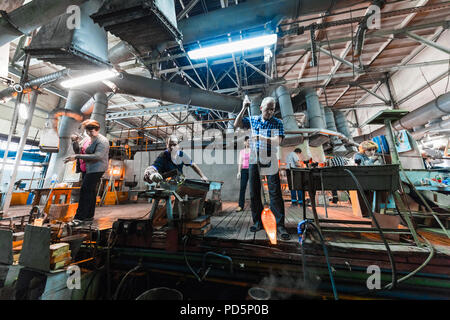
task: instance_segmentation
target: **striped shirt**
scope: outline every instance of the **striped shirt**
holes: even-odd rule
[[[340,156],[334,156],[330,161],[330,166],[334,167],[339,166],[346,166],[348,164],[348,160]]]

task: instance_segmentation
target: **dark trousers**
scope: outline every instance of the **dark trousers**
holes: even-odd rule
[[[288,180],[288,186],[291,193],[291,202],[294,203],[302,203],[302,191],[300,190],[293,190],[292,179],[291,169],[287,169],[286,172],[287,182]]]
[[[285,210],[282,196],[280,179],[278,171],[277,174],[267,176],[269,194],[270,202],[270,208],[274,215],[275,215],[277,226],[284,226],[285,220]],[[251,208],[253,221],[254,223],[259,222],[261,223],[261,214],[264,208],[262,201],[261,194],[261,182],[257,164],[249,164],[249,180],[250,188]]]
[[[245,195],[248,182],[249,178],[249,169],[241,169],[240,188],[239,201],[238,205],[240,206],[238,207],[244,208],[245,202]]]
[[[78,206],[76,214],[74,218],[80,220],[90,219],[94,217],[96,201],[96,187],[104,173],[105,172],[97,172],[93,173],[86,173],[83,179],[82,184],[80,190],[80,194]]]

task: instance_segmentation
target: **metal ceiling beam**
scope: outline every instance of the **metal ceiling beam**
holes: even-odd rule
[[[336,55],[320,46],[317,46],[319,50],[326,54],[334,59],[338,60],[341,64],[344,64],[348,66],[353,69],[357,70],[361,70],[359,67],[348,61],[343,58],[348,54],[348,52],[351,47],[351,41],[349,46],[348,43],[342,54],[340,55],[342,56],[336,56]]]
[[[198,2],[200,0],[191,0],[183,9],[177,16],[177,21],[178,21],[184,18],[195,6]],[[182,0],[180,0],[180,2],[183,6],[183,4]]]
[[[399,67],[397,70],[392,70],[393,74],[391,76],[402,69],[403,65],[404,66],[412,60],[421,52],[427,47],[424,43],[416,48],[407,56],[400,62]],[[442,34],[445,30],[445,26],[439,26],[436,30],[433,35],[428,38],[429,41],[436,41]],[[379,81],[376,85],[371,88],[371,91],[375,92],[383,85],[383,81]],[[368,96],[368,94],[366,94],[363,96],[356,102],[357,104],[365,100]]]
[[[338,61],[332,69],[331,68],[330,77],[326,80],[324,81],[323,86],[322,88],[318,90],[318,96],[320,97],[332,79],[333,75],[336,74],[337,70],[339,69],[343,62],[338,59],[337,58]],[[340,57],[340,58],[344,59],[346,57],[352,46],[352,42],[350,40],[346,45],[343,51],[341,52]],[[320,49],[321,49],[320,45],[319,48]]]
[[[366,65],[369,66],[374,62],[385,49],[386,47],[390,45],[395,38],[394,35],[400,32],[397,31],[403,29],[412,21],[412,20],[417,14],[416,12],[410,14],[405,18],[402,21],[397,27],[396,29],[392,30],[392,34],[391,32],[392,37],[390,38],[382,44],[381,45],[378,50],[370,59]],[[340,99],[346,94],[351,87],[349,86],[348,86],[339,97],[339,98],[334,101],[333,106],[337,104]],[[417,7],[425,5],[429,0],[420,0],[416,5],[415,7]],[[355,80],[359,80],[360,75],[358,75],[355,79]]]
[[[347,72],[343,73],[336,73],[332,75],[332,79],[343,78],[353,78],[356,73],[359,76],[370,73],[378,74],[386,72],[391,71],[408,68],[415,68],[432,65],[448,65],[448,59],[444,60],[430,61],[420,63],[412,64],[401,66],[388,66],[380,68],[374,68],[368,69],[360,73]],[[281,80],[274,81],[268,84],[260,84],[242,87],[243,90],[257,89],[266,87],[270,85],[292,84],[295,83],[308,83],[326,80],[330,77],[330,74],[325,74],[321,75],[315,76],[299,79]],[[215,90],[215,92],[225,94],[223,93],[233,92],[239,89],[237,88],[226,88],[219,90]],[[353,81],[348,83],[349,88],[355,82]]]
[[[137,129],[139,128],[133,125],[128,123],[128,122],[121,120],[112,120],[113,122],[125,127],[129,129]],[[152,139],[154,139],[157,141],[166,142],[162,138],[151,134],[146,132],[146,133],[143,134]]]
[[[424,44],[429,47],[436,49],[443,52],[447,54],[450,54],[450,49],[437,43],[433,41],[431,41],[414,33],[410,32],[405,32],[406,35],[410,38],[417,41],[418,42]]]
[[[370,33],[366,34],[365,39],[370,39],[381,38],[391,36],[393,37],[397,34],[403,34],[408,31],[413,31],[439,27],[448,28],[449,21],[445,20],[439,20],[441,21],[432,22],[425,24],[417,25],[394,29],[387,29],[377,30]],[[278,53],[278,55],[286,54],[310,48],[310,44],[308,40],[308,42],[296,45],[293,45],[287,48],[282,48]],[[348,42],[353,40],[353,38],[348,36],[344,37],[335,39],[331,39],[328,41],[317,41],[317,46],[322,46],[330,44],[336,44]]]
[[[147,116],[152,116],[156,114],[179,112],[183,112],[197,109],[191,106],[178,104],[173,104],[175,105],[170,105],[155,107],[148,108],[136,110],[132,110],[124,111],[109,113],[106,116],[106,120],[110,120],[123,119],[138,117]]]
[[[360,88],[366,92],[377,98],[387,105],[390,105],[391,103],[391,101],[389,101],[375,93],[364,87],[360,84],[356,84],[356,86]]]
[[[332,106],[327,106],[334,110],[337,109],[341,110],[352,109],[370,108],[379,107],[389,107],[390,105],[391,104],[379,103],[374,103],[370,104],[352,105],[340,107]]]
[[[273,80],[273,78],[264,72],[262,71],[258,68],[244,59],[241,60],[248,66],[259,74],[271,81]]]
[[[438,82],[440,81],[449,75],[449,71],[447,69],[445,72],[439,75],[435,78],[422,86],[407,96],[403,98],[398,100],[397,104],[400,105],[404,103],[415,96],[416,95],[426,89]]]

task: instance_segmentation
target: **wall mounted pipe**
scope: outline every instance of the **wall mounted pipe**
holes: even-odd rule
[[[60,0],[56,1],[52,0],[34,0],[29,3],[16,9],[7,14],[2,15],[0,18],[0,47],[8,43],[25,34],[28,34],[36,29],[46,22],[62,14],[66,13],[67,8],[72,5],[80,5],[87,1],[85,0]]]

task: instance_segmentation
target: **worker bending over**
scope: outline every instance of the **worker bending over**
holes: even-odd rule
[[[154,162],[152,166],[147,167],[144,173],[144,181],[150,183],[157,183],[163,181],[163,174],[167,173],[175,169],[181,174],[183,174],[183,166],[189,166],[200,176],[203,181],[208,182],[208,179],[203,173],[198,166],[199,165],[194,164],[188,155],[179,149],[179,139],[173,135],[168,138],[167,143],[167,149],[158,156]]]

